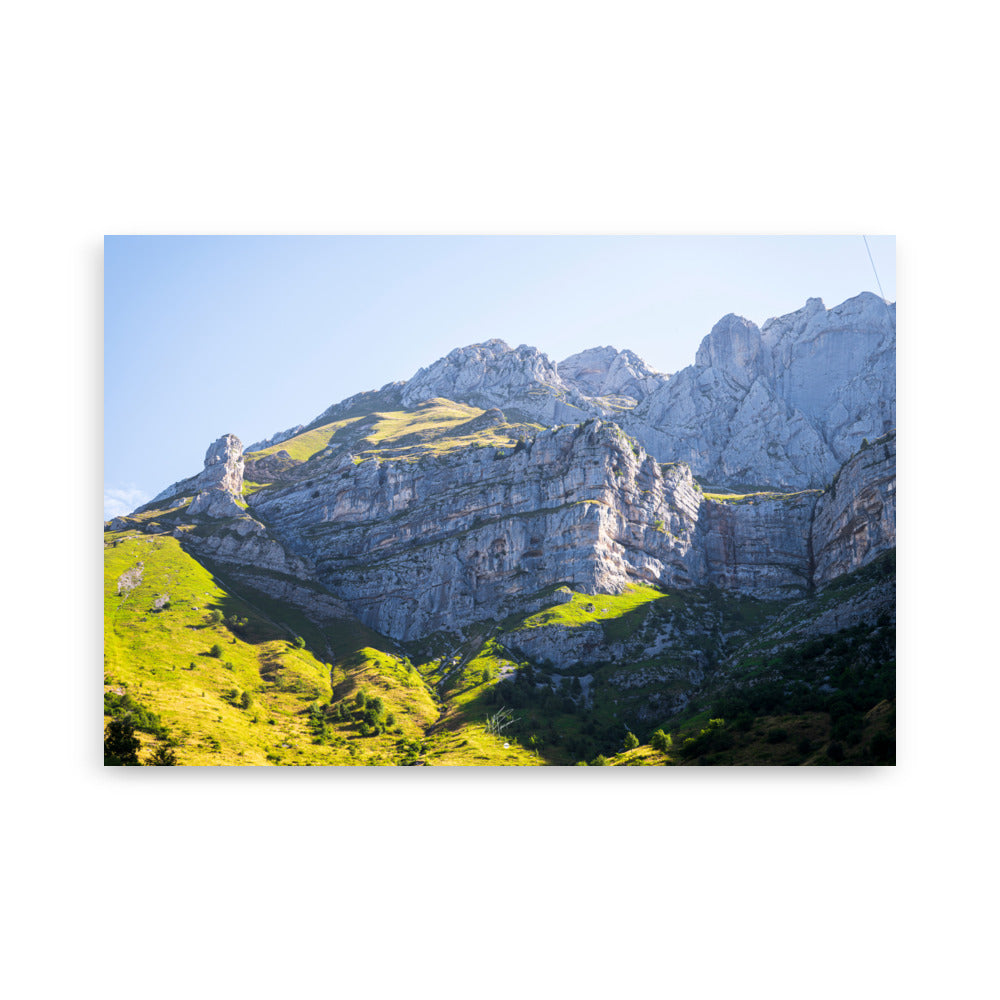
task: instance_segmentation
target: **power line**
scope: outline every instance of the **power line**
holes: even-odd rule
[[[888,303],[881,285],[876,268],[866,236],[861,235],[864,242],[882,300],[886,308],[889,315],[890,321],[894,326],[892,314],[889,308]]]

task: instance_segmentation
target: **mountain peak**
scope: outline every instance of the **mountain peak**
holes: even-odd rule
[[[761,344],[761,332],[754,322],[731,312],[718,321],[699,346],[695,362],[696,367],[714,367],[724,370],[745,369],[751,366],[759,353]]]
[[[557,364],[556,369],[561,379],[585,396],[595,398],[618,395],[640,400],[664,383],[666,376],[654,370],[634,352],[627,350],[620,351],[611,346],[591,348],[570,356]]]

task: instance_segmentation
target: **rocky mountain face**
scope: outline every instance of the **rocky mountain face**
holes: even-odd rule
[[[714,586],[764,597],[804,593],[838,573],[856,569],[894,543],[894,510],[880,500],[894,478],[894,451],[887,444],[871,450],[869,462],[848,462],[838,503],[815,491],[777,497],[761,496],[734,500],[705,498],[685,463],[662,466],[612,424],[597,421],[545,431],[507,456],[485,448],[405,463],[370,459],[357,466],[349,455],[334,463],[318,463],[313,476],[250,496],[250,510],[287,548],[311,560],[319,580],[374,629],[403,640],[497,616],[499,608],[548,586],[564,583],[584,593],[620,593],[636,581],[670,587]]]
[[[549,424],[583,420],[594,408],[589,400],[560,377],[556,367],[543,352],[524,344],[514,350],[501,340],[494,339],[485,343],[457,349],[427,368],[419,370],[402,388],[401,400],[404,407],[412,407],[430,399],[444,397],[487,409],[499,407],[510,417]]]
[[[557,364],[557,373],[561,380],[584,396],[594,400],[609,397],[619,397],[625,406],[633,406],[663,384],[668,377],[653,370],[640,358],[630,350],[619,351],[612,347],[590,349],[571,356]]]
[[[895,308],[868,292],[827,311],[819,299],[810,299],[802,310],[767,322],[762,328],[734,314],[720,320],[699,347],[695,364],[681,371],[624,416],[621,423],[651,451],[690,462],[696,474],[716,484],[754,484],[786,489],[824,486],[865,438],[872,439],[895,428]]]
[[[821,585],[862,566],[875,554],[895,547],[896,507],[895,433],[891,432],[870,445],[866,444],[842,466],[830,486],[817,503],[813,524],[813,577],[816,584]]]
[[[615,426],[593,421],[588,424],[545,431],[508,455],[484,448],[409,462],[369,460],[356,465],[351,457],[322,465],[310,479],[261,492],[250,498],[251,510],[284,544],[312,560],[323,583],[350,604],[363,622],[398,639],[410,639],[436,630],[459,627],[492,615],[506,601],[561,582],[591,593],[616,593],[635,580],[689,583],[692,541],[699,501],[689,469],[681,466],[664,470]]]
[[[314,420],[256,443],[246,460],[238,438],[227,434],[209,447],[202,472],[168,488],[143,510],[170,510],[175,533],[187,547],[263,593],[290,602],[316,620],[350,614],[381,634],[406,642],[503,618],[558,587],[589,595],[621,595],[638,583],[691,592],[705,587],[764,600],[806,597],[842,575],[863,568],[895,545],[895,380],[893,307],[866,293],[827,311],[819,300],[761,327],[732,313],[718,322],[699,347],[694,364],[671,376],[655,372],[633,353],[608,347],[584,351],[556,364],[533,347],[512,348],[498,340],[455,350],[411,378],[337,403]],[[598,625],[530,629],[505,636],[510,649],[558,664],[600,662],[619,657],[654,658],[697,627],[682,621],[663,621],[638,644],[609,646]],[[307,461],[296,459],[278,445],[312,435],[318,442]],[[694,650],[684,668],[687,686],[706,665]],[[406,432],[387,442],[385,429],[407,420]],[[659,681],[681,684],[673,662]],[[244,473],[255,487],[244,498]]]
[[[206,491],[217,491],[237,496],[242,491],[244,466],[242,442],[234,435],[228,433],[211,444],[206,452],[203,470],[196,475],[171,485],[155,497],[153,503],[183,494],[196,494]]]

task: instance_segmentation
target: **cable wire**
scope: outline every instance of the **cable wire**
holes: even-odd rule
[[[864,242],[882,300],[886,308],[889,315],[890,321],[894,328],[894,322],[893,317],[883,290],[881,284],[866,236],[862,234],[862,238]]]

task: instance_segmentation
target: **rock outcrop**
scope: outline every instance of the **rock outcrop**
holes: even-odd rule
[[[495,339],[483,343],[457,349],[427,368],[420,369],[402,388],[401,398],[404,406],[412,407],[439,396],[487,409],[495,407],[514,418],[548,424],[585,420],[595,409],[588,399],[561,379],[555,366],[545,354],[526,344],[512,350],[503,340]]]
[[[864,447],[843,465],[828,490],[818,502],[813,525],[814,581],[820,586],[842,574],[861,568],[882,552],[896,546],[896,499],[895,436],[893,432]]]
[[[706,501],[700,507],[695,547],[699,555],[698,572],[699,582],[742,593],[764,596],[790,596],[808,589],[812,584],[810,553],[811,523],[818,493],[805,493],[778,499],[759,499],[739,503]]]
[[[220,491],[236,497],[242,493],[244,467],[242,443],[234,434],[228,434],[219,438],[209,446],[205,456],[203,470],[195,476],[175,483],[154,497],[153,504],[178,496],[196,494],[205,491]]]
[[[622,397],[626,405],[633,405],[664,384],[668,376],[653,370],[639,357],[630,350],[619,351],[611,346],[586,350],[557,363],[557,374],[564,383],[584,396],[594,400],[609,397]]]

